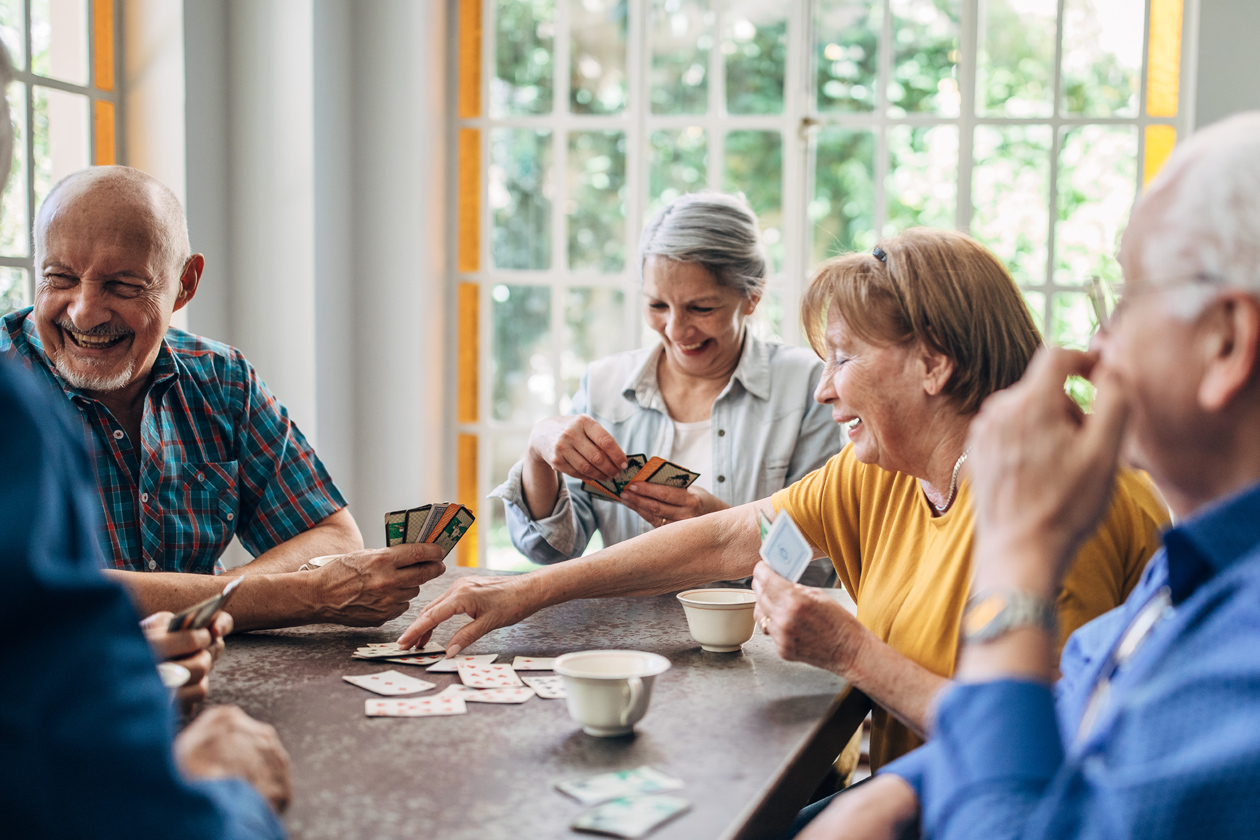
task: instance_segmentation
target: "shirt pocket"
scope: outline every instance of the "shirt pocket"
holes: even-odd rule
[[[790,457],[766,459],[763,463],[762,472],[758,487],[757,499],[765,498],[784,487],[790,463]]]
[[[234,531],[238,508],[238,461],[230,461],[186,464],[184,470],[185,485],[188,489],[188,508],[193,518],[205,524],[212,522],[226,524],[229,532]]]

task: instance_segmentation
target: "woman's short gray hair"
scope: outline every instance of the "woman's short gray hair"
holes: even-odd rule
[[[639,281],[643,281],[643,267],[648,257],[657,256],[677,261],[698,263],[715,276],[719,285],[735,289],[745,297],[760,297],[766,284],[768,267],[756,216],[742,198],[717,192],[683,194],[656,213],[648,223],[641,236],[639,248]]]

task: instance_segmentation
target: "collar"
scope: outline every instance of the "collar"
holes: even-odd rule
[[[1260,542],[1260,481],[1241,491],[1214,503],[1166,531],[1163,537],[1167,552],[1169,581],[1173,602],[1180,603],[1192,594],[1199,585],[1228,569]]]
[[[755,336],[749,329],[745,328],[743,347],[739,361],[723,394],[731,387],[731,383],[738,381],[747,392],[764,401],[770,399],[770,346]],[[645,356],[643,361],[631,371],[622,387],[622,393],[626,398],[635,400],[641,405],[649,405],[652,399],[659,391],[657,372],[660,355],[664,352],[663,345],[659,345]]]

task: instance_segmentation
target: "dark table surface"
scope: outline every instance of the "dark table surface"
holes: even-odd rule
[[[585,649],[640,649],[665,655],[673,667],[656,680],[650,707],[634,736],[606,740],[584,734],[568,715],[565,701],[533,698],[521,705],[468,704],[468,715],[412,719],[365,717],[364,700],[377,696],[344,681],[341,676],[373,673],[390,668],[439,684],[433,694],[459,678],[454,674],[428,674],[422,667],[352,660],[349,655],[361,644],[394,640],[422,606],[471,569],[454,569],[423,588],[410,613],[382,628],[360,629],[327,625],[235,635],[212,677],[210,702],[239,704],[247,713],[276,727],[292,758],[295,798],[285,820],[293,838],[522,838],[581,837],[567,827],[586,808],[553,788],[558,781],[649,764],[685,781],[692,810],[653,833],[652,838],[733,838],[773,836],[802,804],[861,717],[849,713],[841,723],[843,679],[818,669],[781,660],[767,636],[757,633],[739,654],[704,653],[688,633],[683,610],[673,596],[579,601],[544,610],[518,625],[493,632],[465,652],[501,654],[497,661],[510,663],[514,655],[552,656]],[[444,642],[459,621],[440,627],[434,639]]]

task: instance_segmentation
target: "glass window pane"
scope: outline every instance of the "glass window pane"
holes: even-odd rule
[[[32,71],[39,75],[85,86],[89,82],[87,0],[31,0],[31,13]]]
[[[570,106],[573,113],[590,114],[610,114],[620,112],[625,106],[627,97],[626,76],[627,0],[570,0],[571,26]]]
[[[30,248],[30,223],[27,204],[26,149],[26,84],[15,82],[8,86],[8,95],[14,138],[12,153],[12,163],[8,181],[0,201],[0,255],[26,257]]]
[[[788,314],[784,299],[784,291],[779,287],[780,277],[775,277],[770,280],[754,313],[747,322],[750,330],[763,341],[779,343],[785,343],[783,326]]]
[[[561,386],[559,413],[570,413],[572,400],[590,362],[629,349],[631,345],[627,328],[626,295],[622,289],[605,287],[568,288],[565,301],[563,347],[560,360]]]
[[[555,0],[497,0],[495,7],[495,73],[490,82],[490,115],[494,117],[551,113],[553,106],[553,81]]]
[[[707,160],[707,141],[704,129],[698,126],[692,126],[679,131],[665,130],[653,132],[649,137],[648,162],[649,179],[648,200],[645,220],[666,204],[683,194],[703,189],[706,184]]]
[[[568,172],[569,200],[567,204],[568,226],[568,255],[571,268],[615,272],[624,268],[626,224],[625,133],[616,131],[572,133],[569,139]]]
[[[826,112],[868,112],[874,110],[876,103],[878,57],[877,53],[882,17],[882,3],[875,0],[816,0],[814,14],[815,47],[817,68],[816,99],[818,110]]]
[[[787,5],[778,0],[728,0],[723,6],[721,50],[724,57],[726,81],[726,109],[731,114],[777,114],[783,111],[787,45]]]
[[[27,292],[28,286],[27,271],[21,268],[6,266],[0,266],[0,317],[27,305]]]
[[[551,266],[551,214],[553,197],[551,132],[522,129],[496,129],[491,132],[490,164],[487,173],[488,199],[492,215],[492,256],[495,267],[513,269],[545,269]]]
[[[1046,280],[1049,215],[1049,193],[1052,132],[1050,126],[1012,126],[1006,127],[978,126],[975,132],[972,190],[973,212],[971,233],[1003,259],[1018,284],[1039,284]]]
[[[1044,338],[1045,334],[1045,315],[1046,297],[1043,292],[1029,291],[1023,291],[1022,293],[1029,311],[1034,321],[1037,328]]]
[[[910,113],[932,113],[949,118],[960,114],[960,96],[957,78],[957,65],[959,57],[959,8],[961,0],[891,0],[893,39],[894,45],[892,78],[888,86],[889,113],[895,117]]]
[[[668,114],[699,114],[707,111],[708,89],[708,65],[714,16],[707,0],[653,0],[650,27],[651,59],[651,108],[653,113]]]
[[[491,288],[492,330],[492,418],[497,420],[529,424],[555,413],[556,385],[551,355],[550,311],[551,289],[545,286],[510,285],[498,284]]]
[[[1089,341],[1098,326],[1095,314],[1086,292],[1057,292],[1053,295],[1051,309],[1051,324],[1047,338],[1050,343],[1080,350],[1088,349]]]
[[[486,535],[485,564],[487,568],[505,571],[525,571],[536,567],[513,547],[509,535],[503,503],[497,499],[487,499],[484,504],[488,514],[483,516],[490,526],[480,533]],[[528,435],[503,432],[493,434],[489,442],[491,471],[491,487],[496,486],[506,479],[511,468],[525,453],[528,443]],[[483,525],[483,517],[479,515],[478,523]]]
[[[1123,228],[1132,206],[1136,193],[1137,133],[1133,126],[1084,126],[1066,130],[1060,155],[1057,191],[1057,223],[1055,233],[1055,281],[1062,284],[1083,283],[1089,276],[1098,276],[1109,282],[1120,282],[1120,270],[1115,258]]]
[[[918,127],[898,126],[888,129],[889,171],[887,180],[888,220],[884,228],[885,235],[894,234],[916,225],[954,228],[957,196],[958,131],[955,126]]]
[[[731,131],[726,136],[724,145],[725,155],[724,190],[743,193],[754,212],[758,215],[763,241],[766,247],[772,268],[783,264],[782,210],[782,137],[777,131]]]
[[[25,70],[25,5],[24,0],[0,0],[0,36],[8,50],[14,67],[20,70]]]
[[[818,262],[836,254],[853,250],[866,250],[874,246],[874,137],[870,131],[829,128],[819,132],[816,145],[815,195],[807,208],[813,231],[813,261]]]
[[[1056,44],[1057,18],[1057,0],[980,0],[982,45],[978,60],[977,111],[982,114],[1015,117],[1047,117],[1053,114],[1053,68]]]
[[[34,125],[33,129],[34,151],[35,199],[37,208],[53,186],[64,177],[89,165],[89,101],[86,96],[40,86],[34,86]]]
[[[1062,71],[1063,109],[1071,114],[1120,117],[1137,116],[1137,109],[1144,30],[1145,0],[1065,0]]]

